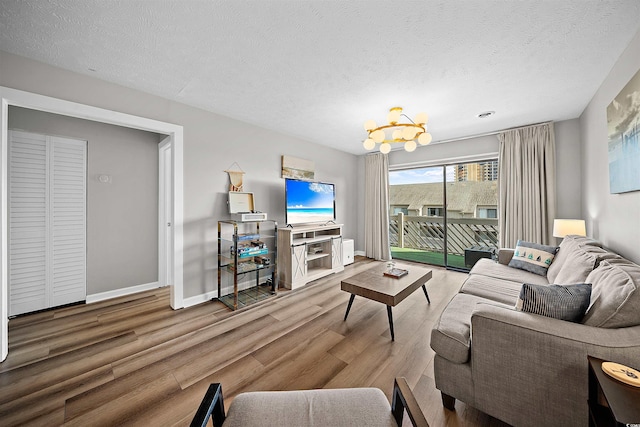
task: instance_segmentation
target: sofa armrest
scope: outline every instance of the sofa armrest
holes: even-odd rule
[[[474,393],[478,407],[512,425],[588,425],[587,393],[588,373],[587,355],[636,367],[640,367],[640,326],[616,329],[605,329],[564,321],[487,304],[478,304],[472,315],[471,362]]]
[[[501,264],[508,265],[512,258],[514,254],[515,250],[510,248],[499,248],[498,251],[498,262]]]
[[[196,413],[190,424],[191,427],[204,427],[208,426],[212,423],[214,427],[221,427],[226,418],[224,406],[221,384],[217,383],[212,383],[208,388],[206,393],[200,404]]]
[[[392,413],[398,426],[403,426],[403,416],[405,409],[414,427],[430,427],[422,411],[419,406],[417,401],[406,380],[404,377],[399,377],[394,380],[394,385],[392,403]]]

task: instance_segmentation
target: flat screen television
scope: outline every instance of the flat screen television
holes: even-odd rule
[[[334,184],[328,183],[308,181],[286,178],[285,181],[285,197],[286,201],[285,220],[288,225],[319,223],[335,221],[335,191]]]

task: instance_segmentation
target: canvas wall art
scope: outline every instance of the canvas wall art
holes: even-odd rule
[[[640,190],[640,69],[607,107],[608,139],[608,152],[610,193],[620,193]]]
[[[315,165],[313,161],[282,155],[282,178],[289,178],[309,180],[313,180],[315,176]]]

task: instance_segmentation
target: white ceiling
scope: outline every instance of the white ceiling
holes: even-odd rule
[[[382,124],[390,107],[401,106],[410,117],[423,110],[430,115],[429,130],[437,142],[545,121],[572,119],[580,115],[640,26],[640,0],[517,0],[329,1],[309,0],[218,1],[160,0],[0,0],[0,49],[201,108],[355,154],[365,153],[361,143],[366,136],[362,124],[369,118]],[[489,110],[497,111],[493,118],[479,119],[476,114]]]

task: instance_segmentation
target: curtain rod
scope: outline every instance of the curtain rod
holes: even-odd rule
[[[553,121],[548,121],[546,122],[542,122],[534,124],[517,127],[509,128],[497,131],[495,131],[479,134],[472,135],[463,137],[455,138],[444,140],[433,141],[432,144],[436,144],[452,142],[459,141],[476,138],[500,134],[500,133],[513,130],[525,129],[530,127],[539,126],[545,124],[549,124]]]

